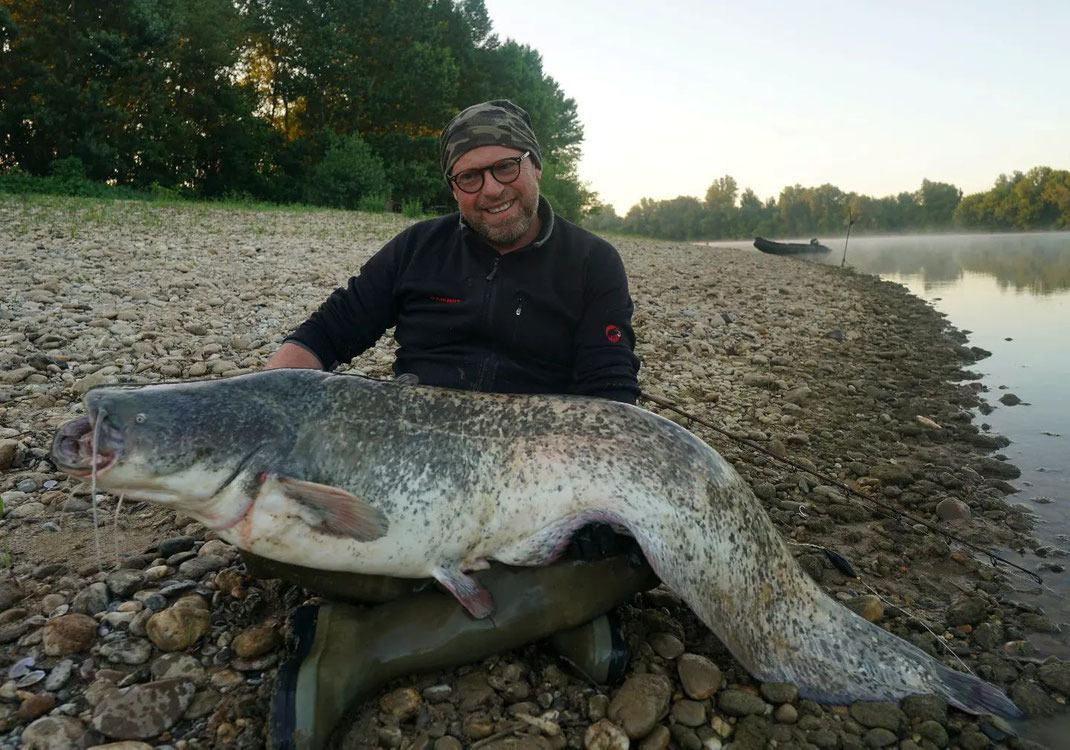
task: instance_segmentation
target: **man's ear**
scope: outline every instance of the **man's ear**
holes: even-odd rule
[[[541,181],[542,170],[541,168],[537,167],[534,169],[534,173],[537,181]]]

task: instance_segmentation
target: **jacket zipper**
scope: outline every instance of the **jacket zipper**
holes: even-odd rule
[[[489,330],[491,323],[495,288],[493,283],[498,271],[502,255],[497,255],[492,268],[486,277],[488,284],[483,298],[484,312],[484,324]],[[496,368],[494,361],[496,357],[496,353],[492,351],[485,356],[480,368],[476,384],[476,391],[486,392],[493,379],[493,373]]]

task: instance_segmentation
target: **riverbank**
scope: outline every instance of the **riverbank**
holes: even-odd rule
[[[235,551],[197,525],[150,506],[129,506],[113,520],[117,498],[101,498],[104,571],[99,571],[87,495],[44,461],[54,430],[91,385],[233,375],[258,368],[295,325],[407,221],[398,217],[321,211],[273,212],[60,200],[5,202],[0,202],[0,483],[6,514],[1,524],[12,572],[0,585],[0,732],[27,740],[51,727],[99,742],[120,737],[128,700],[173,696],[171,711],[147,712],[137,736],[176,747],[261,746],[266,699],[282,649],[286,613],[306,597],[295,587],[248,579]],[[899,286],[839,269],[764,255],[626,238],[617,243],[631,277],[643,385],[735,433],[924,520],[945,519],[956,534],[986,547],[1032,548],[1030,511],[1004,497],[1017,470],[997,456],[1003,441],[972,423],[969,410],[982,400],[967,371],[980,355],[932,309]],[[516,748],[582,746],[589,730],[620,746],[613,726],[626,725],[644,747],[763,747],[767,740],[824,747],[937,746],[1026,747],[995,725],[923,700],[840,710],[799,700],[790,689],[756,685],[674,595],[658,589],[621,610],[635,655],[623,689],[591,686],[539,645],[451,672],[403,680],[355,712],[339,746]],[[1034,652],[1029,636],[1060,626],[1014,598],[1029,582],[907,523],[887,519],[812,476],[696,427],[749,481],[806,569],[833,595],[925,650],[951,661],[949,649],[1037,716],[1065,712],[1070,665]],[[353,364],[370,375],[388,376],[393,347],[388,338]],[[809,544],[829,546],[850,560],[861,579],[847,578]],[[175,626],[163,634],[145,624],[156,609],[168,612]],[[695,663],[707,684],[702,691],[679,678]],[[117,543],[124,567],[112,571]]]

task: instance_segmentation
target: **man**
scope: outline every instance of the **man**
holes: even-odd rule
[[[526,112],[510,102],[501,100],[469,107],[448,124],[440,139],[440,162],[461,213],[416,224],[394,238],[282,345],[266,366],[332,369],[373,345],[389,327],[396,325],[397,355],[394,374],[413,374],[424,384],[484,391],[519,393],[577,393],[634,402],[638,391],[631,304],[623,263],[610,244],[554,215],[549,203],[539,195],[542,158]]]
[[[623,264],[613,246],[557,216],[538,191],[543,159],[527,113],[508,100],[496,100],[468,107],[447,124],[439,140],[440,166],[458,204],[459,213],[413,225],[391,240],[284,342],[266,366],[332,369],[369,348],[393,325],[398,345],[394,373],[430,385],[491,392],[582,394],[634,403],[638,390],[631,303]],[[330,597],[384,604],[365,610],[334,603],[299,610],[293,619],[298,653],[280,669],[273,700],[270,733],[273,748],[320,749],[346,707],[394,677],[468,662],[554,634],[557,648],[597,681],[612,681],[621,677],[627,656],[614,621],[602,614],[657,582],[638,552],[605,527],[589,527],[575,537],[567,560],[544,568],[517,569],[497,565],[477,576],[496,602],[493,616],[475,621],[450,597],[434,590],[418,592],[425,582],[310,570],[244,554],[254,574],[287,578]]]

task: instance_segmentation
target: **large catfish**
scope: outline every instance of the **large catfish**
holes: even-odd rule
[[[67,473],[86,478],[95,469],[98,487],[187,513],[237,546],[258,555],[308,567],[404,577],[435,577],[477,618],[493,612],[492,599],[468,573],[493,561],[522,566],[544,565],[555,559],[574,530],[592,521],[610,522],[632,533],[662,581],[680,595],[750,673],[760,680],[796,683],[802,696],[829,703],[895,700],[911,694],[934,693],[967,712],[1020,716],[1014,704],[995,686],[949,667],[836,603],[803,573],[748,486],[717,452],[682,427],[642,409],[616,402],[578,397],[481,394],[303,370],[274,370],[221,380],[92,389],[85,397],[87,415],[60,428],[53,444],[53,461]]]

